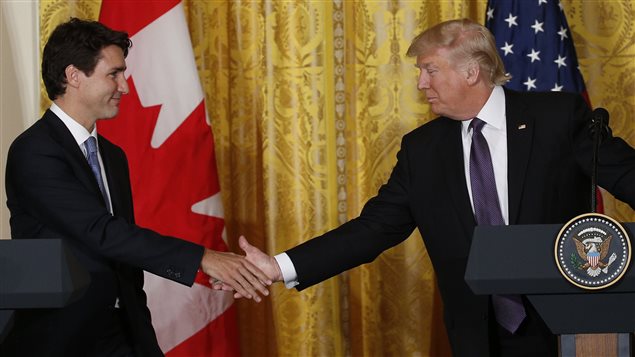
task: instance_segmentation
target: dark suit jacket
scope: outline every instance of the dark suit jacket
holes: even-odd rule
[[[143,289],[143,269],[163,277],[191,286],[202,258],[203,247],[178,239],[162,236],[152,231],[134,225],[133,208],[127,161],[123,150],[99,136],[99,146],[107,177],[114,216],[108,212],[94,176],[84,156],[69,130],[53,112],[47,111],[42,118],[18,137],[11,146],[8,154],[6,174],[7,204],[11,213],[10,224],[13,238],[62,238],[68,243],[78,259],[90,273],[91,283],[85,294],[77,301],[62,309],[46,309],[18,311],[13,329],[0,349],[0,355],[39,356],[91,356],[99,335],[112,317],[112,310],[117,297],[123,313],[123,321],[138,356],[162,355],[157,343]]]
[[[298,274],[298,289],[303,289],[358,265],[372,261],[383,251],[403,241],[417,227],[420,231],[436,273],[440,292],[444,302],[445,322],[454,356],[488,356],[488,296],[475,296],[463,279],[475,221],[466,186],[460,122],[441,116],[404,136],[396,165],[388,181],[365,206],[360,216],[338,228],[288,251]],[[575,216],[589,211],[591,156],[592,141],[587,129],[590,111],[579,95],[560,93],[539,93],[523,94],[506,90],[509,216],[510,224],[535,224],[564,223]],[[611,137],[605,140],[601,148],[598,183],[615,196],[635,207],[635,152],[621,139]]]

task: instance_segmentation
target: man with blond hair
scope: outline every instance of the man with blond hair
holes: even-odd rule
[[[433,112],[440,116],[405,135],[391,177],[367,203],[358,217],[333,230],[274,257],[269,257],[242,239],[240,243],[248,257],[272,279],[301,290],[356,266],[372,261],[383,251],[405,240],[415,228],[419,229],[435,270],[444,304],[445,325],[454,356],[557,356],[557,341],[530,303],[521,296],[476,296],[463,279],[475,225],[536,224],[563,223],[590,209],[587,199],[590,182],[592,138],[588,131],[591,112],[580,95],[567,93],[518,93],[502,87],[510,77],[506,74],[492,35],[486,28],[468,19],[443,22],[425,31],[413,40],[406,55],[416,58],[416,65],[420,70],[418,89],[424,92]],[[635,208],[635,151],[621,139],[609,135],[600,146],[599,184],[620,199]],[[219,284],[216,289],[231,289]]]

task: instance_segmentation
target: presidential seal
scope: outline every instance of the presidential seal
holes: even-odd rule
[[[628,268],[631,258],[631,244],[627,233],[617,221],[605,215],[594,213],[577,216],[562,227],[555,242],[555,256],[556,264],[562,275],[571,283],[581,288],[591,290],[602,289],[612,285],[621,279]]]

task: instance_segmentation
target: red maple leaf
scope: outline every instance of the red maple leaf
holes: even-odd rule
[[[220,192],[215,160],[213,136],[205,118],[205,108],[203,100],[183,123],[175,130],[159,148],[152,148],[150,142],[161,106],[142,107],[132,77],[128,81],[131,92],[122,99],[118,116],[113,119],[100,121],[98,125],[99,133],[121,147],[126,153],[129,163],[136,223],[142,227],[149,228],[161,234],[177,237],[199,244],[214,250],[227,251],[227,247],[222,238],[224,218],[192,213],[192,205]],[[208,277],[199,272],[196,282],[209,286]]]

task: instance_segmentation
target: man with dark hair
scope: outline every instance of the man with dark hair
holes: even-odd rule
[[[433,112],[440,116],[404,136],[394,169],[388,181],[364,207],[360,216],[333,230],[274,257],[267,256],[241,238],[239,242],[248,257],[275,281],[284,281],[287,286],[302,290],[353,267],[372,261],[383,251],[402,242],[418,227],[437,276],[439,288],[444,304],[444,318],[453,356],[556,356],[557,340],[528,301],[518,296],[476,296],[463,280],[473,231],[476,225],[534,224],[563,223],[591,209],[586,200],[590,184],[592,138],[588,131],[591,113],[581,96],[569,93],[518,93],[501,87],[508,79],[491,34],[484,26],[465,19],[443,22],[425,31],[414,39],[406,54],[416,58],[416,65],[420,70],[418,89],[424,92]],[[618,198],[635,207],[635,151],[621,139],[610,135],[601,142],[598,183]],[[229,286],[215,283],[214,288],[232,290]]]
[[[64,94],[67,82],[65,70],[70,63],[87,76],[91,76],[100,58],[100,53],[103,48],[112,45],[121,49],[125,59],[132,44],[126,32],[114,31],[97,22],[84,21],[73,17],[69,22],[61,24],[53,31],[44,49],[42,64],[42,77],[49,99],[53,101]],[[81,46],[76,45],[81,42]]]
[[[53,103],[40,120],[15,139],[8,153],[6,173],[7,204],[11,213],[10,224],[13,239],[40,238],[60,238],[65,240],[81,264],[90,273],[91,283],[82,297],[64,308],[23,310],[16,312],[14,327],[0,347],[1,356],[161,356],[143,290],[143,270],[186,285],[192,285],[199,268],[211,277],[229,284],[246,296],[260,302],[259,294],[267,295],[268,278],[244,257],[232,253],[216,252],[178,238],[164,236],[134,224],[133,207],[127,162],[124,151],[96,133],[96,120],[112,118],[117,114],[121,96],[128,92],[128,85],[124,76],[126,56],[131,43],[126,33],[112,30],[97,22],[74,19],[55,28],[43,50],[42,73],[47,92]]]

